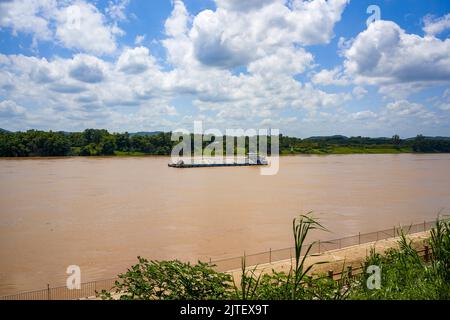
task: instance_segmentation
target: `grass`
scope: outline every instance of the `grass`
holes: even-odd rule
[[[407,148],[403,148],[381,147],[362,147],[364,148],[358,147],[333,147],[332,151],[330,152],[333,154],[390,154],[411,153],[413,149]]]
[[[149,154],[141,152],[131,152],[115,151],[114,154],[115,156],[122,157],[133,156],[131,157],[140,156],[145,156],[149,155]]]

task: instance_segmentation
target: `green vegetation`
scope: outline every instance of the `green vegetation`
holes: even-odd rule
[[[171,133],[157,132],[144,132],[132,134],[126,133],[110,133],[106,130],[88,129],[82,132],[48,132],[33,130],[22,132],[11,132],[4,130],[0,130],[0,157],[65,156],[131,156],[154,155],[170,155],[173,148],[178,142],[171,141]],[[424,153],[450,152],[450,138],[440,137],[425,137],[420,135],[413,139],[400,139],[397,135],[391,138],[376,138],[333,136],[329,137],[313,137],[305,139],[296,138],[280,135],[280,151],[281,155],[298,154],[356,154],[403,153],[413,152]],[[203,142],[203,148],[210,144],[210,138]],[[247,153],[248,151],[249,140],[247,136],[245,143]],[[222,137],[226,151],[225,142],[227,137]],[[268,140],[270,152],[271,139]],[[235,145],[235,152],[240,148]]]
[[[120,299],[125,300],[178,300],[225,299],[230,297],[231,281],[231,276],[223,273],[219,273],[210,268],[208,264],[199,262],[196,266],[178,261],[149,261],[138,256],[139,263],[131,267],[126,273],[119,275],[120,281],[116,281],[116,293],[120,294]],[[110,292],[103,291],[101,295],[102,299],[112,299],[113,297]]]
[[[256,267],[248,269],[243,258],[241,277],[238,283],[228,274],[216,272],[213,267],[201,262],[194,266],[177,261],[150,262],[140,257],[139,262],[125,273],[121,274],[112,293],[104,291],[99,295],[104,299],[192,299],[197,300],[212,299],[269,300],[300,300],[387,299],[391,300],[406,299],[450,299],[450,221],[437,221],[429,240],[430,254],[427,260],[423,260],[402,232],[397,249],[389,249],[385,255],[381,255],[373,250],[362,265],[362,270],[367,271],[369,266],[378,266],[381,272],[381,286],[377,289],[368,289],[367,283],[371,274],[364,272],[355,276],[343,267],[340,279],[336,281],[324,275],[310,275],[313,265],[306,267],[305,262],[314,243],[302,253],[308,232],[314,229],[324,230],[320,224],[308,215],[303,215],[293,220],[293,229],[295,244],[295,259],[289,272],[258,273]]]
[[[172,148],[171,133],[130,134],[126,133],[121,134],[117,133],[111,134],[106,130],[88,129],[83,132],[68,133],[64,132],[47,132],[32,130],[14,133],[10,132],[0,132],[0,156],[5,157],[51,156],[110,156],[115,155],[119,156],[156,155],[169,155]]]
[[[410,241],[402,234],[399,243],[399,249],[391,249],[383,256],[372,251],[370,255],[367,259],[364,266],[366,268],[371,265],[378,265],[381,269],[381,288],[377,290],[368,290],[366,286],[361,285],[366,283],[369,274],[363,274],[352,290],[352,298],[357,299],[379,299],[388,300],[411,299],[416,300],[420,299],[425,300],[446,300],[450,299],[450,222],[438,221],[435,227],[431,232],[431,236],[429,243],[431,250],[431,261],[424,261],[412,247]]]

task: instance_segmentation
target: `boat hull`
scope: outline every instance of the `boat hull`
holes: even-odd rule
[[[193,168],[212,167],[233,167],[252,166],[264,166],[269,164],[263,163],[258,164],[242,163],[238,163],[224,164],[226,163],[220,164],[170,164],[169,162],[168,166],[170,167],[177,168]]]

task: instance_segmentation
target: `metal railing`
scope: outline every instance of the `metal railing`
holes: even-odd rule
[[[110,291],[114,287],[115,281],[119,280],[119,278],[114,278],[110,279],[106,279],[88,282],[81,284],[80,289],[69,289],[65,286],[53,287],[47,286],[47,289],[36,290],[36,291],[23,292],[11,295],[0,297],[0,300],[69,300],[86,299],[92,297],[94,297],[103,290]]]
[[[336,239],[324,241],[318,241],[313,244],[310,254],[319,254],[328,251],[336,250],[349,247],[388,239],[397,237],[402,229],[405,235],[428,231],[436,224],[436,221],[424,221],[424,222],[408,226],[396,227],[375,232],[367,233]],[[210,261],[210,265],[213,265],[216,270],[221,272],[233,270],[241,268],[242,260],[245,259],[245,266],[251,266],[269,264],[274,262],[292,259],[295,255],[295,247],[286,248],[268,251],[236,257]],[[450,220],[449,216],[445,215],[440,219],[446,221]],[[302,252],[305,252],[309,244],[302,247]]]
[[[115,278],[93,281],[81,284],[81,289],[68,289],[66,286],[52,287],[48,285],[46,289],[24,292],[0,297],[0,300],[71,300],[93,298],[103,290],[110,292],[119,278]],[[402,229],[405,234],[411,234],[428,231],[435,225],[436,221],[432,221],[413,225],[406,227],[396,227],[376,232],[368,233],[332,240],[315,242],[309,254],[319,254],[324,252],[387,239],[397,237]],[[295,248],[292,247],[283,249],[273,250],[245,256],[245,261],[247,266],[252,266],[265,264],[290,259],[295,256]],[[210,261],[209,262],[218,271],[224,272],[237,269],[241,267],[243,256],[233,258]],[[447,216],[441,220],[449,221]],[[337,272],[334,276],[338,276]]]

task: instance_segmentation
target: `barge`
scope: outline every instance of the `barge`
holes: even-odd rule
[[[263,166],[268,165],[268,161],[263,157],[257,154],[248,153],[250,154],[239,162],[233,159],[232,163],[223,158],[212,158],[214,160],[208,159],[199,159],[189,158],[188,161],[183,160],[179,160],[173,163],[169,163],[168,166],[174,168],[191,168],[214,167],[234,167],[257,166]],[[219,159],[219,162],[216,161]]]

